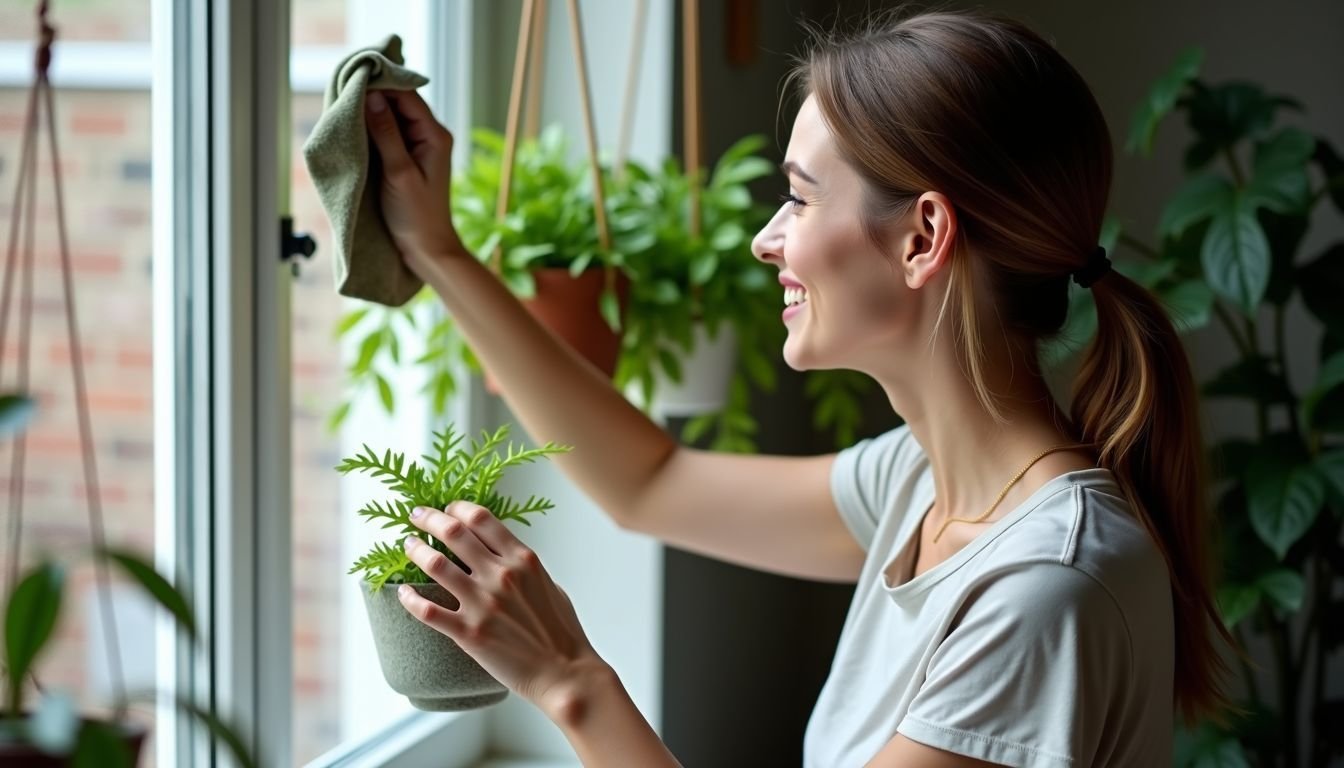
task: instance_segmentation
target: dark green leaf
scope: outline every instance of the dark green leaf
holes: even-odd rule
[[[97,721],[85,721],[80,730],[72,763],[73,768],[133,768],[130,749],[115,726]]]
[[[1109,213],[1104,217],[1098,241],[1098,245],[1106,250],[1109,254],[1114,254],[1118,240],[1123,231],[1123,226],[1119,217]]]
[[[1310,392],[1303,398],[1301,406],[1301,418],[1304,425],[1315,425],[1317,405],[1334,390],[1344,384],[1344,353],[1336,353],[1321,364],[1316,383]]]
[[[352,373],[360,374],[368,371],[374,358],[379,350],[383,339],[383,335],[380,329],[370,332],[362,341],[357,358],[352,367]]]
[[[1249,316],[1253,314],[1258,307],[1267,287],[1270,268],[1269,244],[1252,209],[1247,205],[1245,197],[1239,195],[1233,205],[1215,214],[1204,240],[1200,255],[1206,279],[1213,290],[1233,302]]]
[[[1157,80],[1133,116],[1126,145],[1126,152],[1146,155],[1150,153],[1157,125],[1176,104],[1178,98],[1187,84],[1196,77],[1202,62],[1202,49],[1192,48],[1182,52],[1173,67]]]
[[[1185,280],[1160,293],[1161,300],[1166,305],[1167,311],[1178,331],[1183,333],[1205,327],[1209,322],[1215,295],[1204,282],[1197,280]]]
[[[348,401],[342,403],[335,408],[328,418],[327,424],[329,431],[336,432],[348,416],[352,405],[352,403]]]
[[[1224,585],[1217,590],[1217,601],[1220,613],[1226,626],[1230,628],[1234,627],[1246,617],[1252,614],[1259,604],[1261,596],[1259,588],[1255,586],[1233,585]]]
[[[1257,585],[1262,593],[1281,609],[1290,612],[1297,612],[1301,607],[1305,591],[1305,585],[1301,575],[1294,571],[1286,569],[1278,569],[1264,575],[1258,580]]]
[[[22,684],[36,657],[50,637],[59,614],[65,573],[57,564],[47,562],[35,566],[18,584],[10,595],[5,616],[5,643],[7,678],[10,690],[9,704],[12,712],[21,708],[19,698]]]
[[[1344,449],[1337,448],[1323,453],[1316,458],[1316,468],[1317,472],[1327,484],[1333,488],[1334,492],[1344,499]]]
[[[1283,215],[1267,209],[1260,209],[1256,214],[1270,246],[1271,262],[1271,271],[1264,299],[1278,306],[1284,306],[1292,295],[1295,285],[1297,252],[1308,228],[1309,221],[1308,217]]]
[[[375,374],[380,400],[387,413],[392,414],[394,411],[394,397],[392,389],[386,378],[380,374]]]
[[[1344,161],[1324,137],[1317,137],[1313,159],[1317,163],[1330,186],[1328,194],[1338,210],[1344,213]]]
[[[0,395],[0,438],[5,438],[22,431],[29,424],[35,411],[34,401],[27,397],[20,395]]]
[[[1190,225],[1231,208],[1236,194],[1235,187],[1224,178],[1214,175],[1201,175],[1188,180],[1177,192],[1163,210],[1159,226],[1159,236],[1178,236]]]
[[[614,292],[607,290],[602,293],[599,300],[599,306],[601,314],[609,327],[614,331],[619,332],[621,328],[621,312],[617,296]]]
[[[361,307],[346,314],[338,324],[336,328],[336,335],[338,338],[344,335],[351,330],[357,325],[368,315],[371,310],[369,307]]]
[[[1297,283],[1304,302],[1309,311],[1325,324],[1329,333],[1344,337],[1344,301],[1339,300],[1344,294],[1344,241],[1333,245],[1317,258],[1300,269],[1297,276]]]
[[[1242,358],[1218,374],[1204,386],[1203,391],[1206,397],[1240,397],[1270,403],[1290,402],[1292,396],[1287,384],[1280,375],[1271,369],[1272,360],[1263,356]]]
[[[241,736],[229,725],[212,712],[202,708],[186,698],[178,697],[176,702],[179,709],[188,713],[204,725],[215,739],[224,744],[239,768],[256,768],[256,763]]]
[[[775,166],[765,159],[758,157],[746,157],[726,166],[720,166],[714,175],[711,186],[721,188],[746,183],[771,174],[775,171]]]
[[[186,597],[156,571],[153,566],[131,552],[110,549],[102,552],[103,556],[118,565],[156,600],[165,609],[172,615],[177,622],[193,639],[197,638],[196,627],[193,614]]]
[[[1221,149],[1231,147],[1239,141],[1261,135],[1272,122],[1279,101],[1265,94],[1260,85],[1244,82],[1229,82],[1212,87],[1196,89],[1189,101],[1187,114],[1189,125],[1202,140],[1214,143]]]
[[[683,382],[683,374],[681,362],[670,350],[664,347],[660,347],[657,351],[660,364],[666,376],[674,382]]]
[[[704,285],[712,278],[719,265],[719,255],[712,251],[705,251],[700,253],[692,260],[689,277],[692,285]]]
[[[1253,206],[1263,206],[1280,213],[1288,214],[1305,213],[1309,205],[1311,195],[1306,167],[1315,149],[1315,140],[1308,134],[1296,128],[1289,127],[1282,130],[1266,141],[1257,143],[1252,174],[1248,191]]]
[[[1251,523],[1259,537],[1282,559],[1290,548],[1313,524],[1325,499],[1325,486],[1322,478],[1311,465],[1298,464],[1295,457],[1266,446],[1247,466],[1246,482]]]
[[[1217,142],[1202,138],[1197,138],[1186,150],[1183,157],[1183,166],[1187,172],[1195,172],[1203,168],[1216,157],[1221,148]]]

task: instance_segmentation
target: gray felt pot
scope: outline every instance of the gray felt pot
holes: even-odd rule
[[[408,612],[397,597],[397,585],[388,585],[372,592],[367,582],[361,581],[358,587],[364,596],[383,675],[391,687],[408,698],[414,707],[428,711],[457,711],[481,708],[505,700],[509,690],[497,681],[447,636],[423,624]],[[434,602],[450,609],[457,608],[457,601],[440,584],[411,584],[419,593]]]

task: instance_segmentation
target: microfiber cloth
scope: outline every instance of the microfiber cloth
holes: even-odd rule
[[[405,265],[380,213],[381,162],[370,146],[365,117],[366,92],[371,89],[412,91],[428,83],[428,78],[404,67],[401,38],[393,34],[381,45],[357,50],[339,64],[325,92],[324,109],[303,147],[303,155],[320,200],[330,221],[335,242],[334,266],[336,289],[341,295],[398,307],[417,293],[424,283]]]

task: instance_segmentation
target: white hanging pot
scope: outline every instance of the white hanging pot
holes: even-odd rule
[[[657,373],[657,381],[652,411],[663,417],[688,417],[703,413],[721,410],[727,402],[729,386],[737,360],[737,337],[731,325],[724,323],[719,326],[717,336],[711,339],[704,324],[698,321],[693,328],[694,345],[689,355],[683,360],[682,379],[680,383],[669,380],[660,369]]]

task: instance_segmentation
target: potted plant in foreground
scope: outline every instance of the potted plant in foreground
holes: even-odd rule
[[[397,497],[387,502],[371,501],[358,513],[385,529],[395,529],[396,540],[377,543],[351,567],[350,574],[361,574],[364,597],[383,674],[392,689],[406,696],[415,707],[429,711],[456,711],[483,707],[502,701],[509,691],[445,635],[421,623],[404,609],[396,595],[398,585],[408,584],[425,597],[453,611],[458,606],[455,598],[414,564],[404,552],[406,537],[417,536],[459,565],[463,565],[448,548],[413,525],[409,516],[416,507],[443,508],[453,501],[470,501],[489,509],[498,519],[530,525],[527,516],[553,509],[551,501],[534,495],[521,503],[495,490],[506,469],[570,450],[552,443],[529,449],[507,442],[507,425],[466,444],[451,426],[435,434],[430,454],[407,466],[404,455],[385,451],[381,457],[366,445],[360,454],[344,460],[337,468],[340,473],[363,472],[383,482]]]

